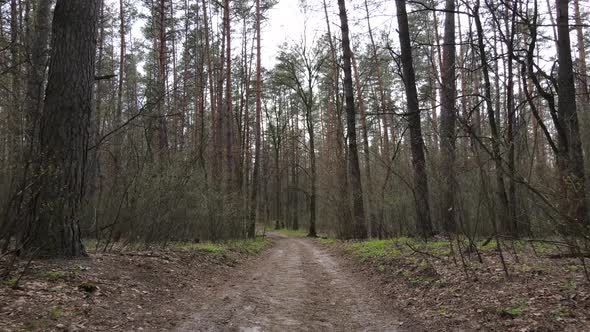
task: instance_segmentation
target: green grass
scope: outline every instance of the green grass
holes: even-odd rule
[[[18,278],[16,277],[12,277],[8,279],[2,281],[3,284],[7,286],[13,287],[17,284]]]
[[[327,237],[325,238],[318,238],[318,240],[320,243],[327,244],[331,244],[336,243],[336,239],[334,238]]]
[[[43,273],[42,272],[41,276],[49,281],[53,281],[54,282],[60,280],[66,279],[68,275],[66,272],[60,271],[48,271]]]
[[[517,305],[518,306],[509,307],[503,310],[502,312],[507,315],[511,317],[517,317],[521,315],[528,309],[528,305],[524,302]]]
[[[363,258],[378,258],[393,257],[397,257],[401,256],[401,252],[395,245],[394,240],[371,240],[367,241],[357,242],[346,244],[346,250],[354,254]]]

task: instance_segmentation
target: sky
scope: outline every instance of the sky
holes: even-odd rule
[[[276,5],[268,11],[262,24],[261,42],[262,46],[262,60],[263,66],[268,68],[274,65],[281,45],[286,42],[289,44],[301,42],[302,36],[306,34],[307,40],[311,42],[325,32],[326,28],[325,18],[322,0],[282,0],[278,0]],[[352,34],[367,35],[365,8],[361,6],[364,0],[347,0],[347,7],[349,15],[349,22]],[[391,26],[395,10],[392,1],[385,0],[383,5],[369,5],[371,10],[371,22],[373,29]],[[332,35],[340,36],[340,30],[337,3],[335,0],[326,0],[331,23]],[[131,32],[134,38],[142,37],[142,28],[146,23],[142,20],[138,20],[134,25]],[[106,0],[106,4],[118,12],[119,0]],[[145,11],[145,8],[141,8],[138,1],[131,0],[138,6],[140,11]],[[238,43],[234,42],[235,48],[234,52],[238,52]],[[234,35],[240,34],[237,26]],[[302,1],[305,5],[305,11],[301,6]]]
[[[283,43],[293,44],[302,43],[304,33],[309,43],[320,37],[326,30],[326,25],[323,4],[323,0],[278,0],[276,5],[268,11],[262,24],[262,65],[267,68],[274,66],[280,47]],[[374,31],[383,31],[392,36],[393,43],[397,42],[395,11],[394,0],[371,0],[369,6],[371,25]],[[358,47],[359,42],[364,43],[368,42],[368,28],[366,24],[366,14],[364,6],[364,0],[346,0],[352,44],[353,48]],[[340,39],[340,30],[337,4],[337,0],[326,0],[333,36]],[[232,54],[237,54],[239,50],[239,39],[241,24],[236,22],[233,33],[237,40],[233,42],[234,49]],[[141,28],[145,23],[142,19],[135,23],[131,32],[134,38],[143,38]],[[541,15],[547,16],[546,1],[539,1]],[[119,0],[106,0],[107,5],[115,8],[118,12]],[[590,10],[588,1],[581,0],[580,4],[583,12]],[[465,22],[462,29],[466,29],[467,24],[465,14],[460,19]],[[439,24],[442,25],[443,15],[439,13]],[[133,0],[128,0],[139,6],[139,1]],[[572,32],[572,43],[575,44],[575,36]],[[302,8],[301,3],[305,4],[305,9]],[[376,32],[375,38],[379,38]]]

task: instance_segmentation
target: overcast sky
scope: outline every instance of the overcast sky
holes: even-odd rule
[[[308,42],[311,43],[326,31],[326,25],[322,0],[278,0],[277,4],[265,14],[267,19],[262,23],[262,63],[264,67],[270,68],[276,63],[276,59],[280,46],[286,42],[290,44],[302,42],[302,35],[306,34]],[[396,31],[397,23],[395,17],[395,9],[394,0],[371,0],[369,6],[371,25],[374,31],[385,32],[391,35],[394,44],[397,40]],[[366,14],[364,6],[364,0],[346,0],[352,42],[354,47],[359,47],[359,41],[366,43],[368,39],[368,29],[366,23]],[[332,34],[336,37],[340,37],[338,10],[336,0],[326,0],[331,23]],[[235,55],[239,50],[239,39],[241,24],[236,22],[234,26],[234,35],[237,40],[233,43]],[[132,32],[134,38],[142,38],[141,27],[145,25],[146,21],[140,20],[134,26]],[[546,1],[540,1],[540,14],[548,19]],[[590,6],[589,1],[580,0],[580,4],[583,12],[587,12]],[[118,12],[119,0],[106,0],[107,5],[113,6]],[[439,13],[440,34],[442,32],[443,14]],[[467,26],[465,14],[461,16],[464,31]],[[572,32],[572,44],[575,44],[575,32]],[[131,0],[138,6],[140,1]],[[302,1],[306,4],[304,10],[301,5]],[[375,33],[377,38],[379,33]]]

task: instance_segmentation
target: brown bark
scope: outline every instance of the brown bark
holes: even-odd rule
[[[257,206],[257,199],[258,193],[260,172],[261,142],[261,91],[262,87],[261,70],[261,30],[260,25],[261,21],[260,0],[256,0],[256,80],[256,97],[255,150],[251,200],[250,211],[250,217],[248,231],[248,237],[253,238],[255,237],[255,224],[258,211]]]
[[[96,40],[98,20],[98,0],[58,0],[55,7],[53,23],[51,56],[44,108],[41,120],[37,170],[40,177],[37,186],[37,194],[31,207],[32,214],[29,221],[31,241],[26,243],[29,250],[38,250],[37,255],[48,256],[81,256],[86,254],[80,236],[79,221],[82,203],[85,196],[85,177],[88,143],[90,139],[88,132],[91,120],[94,79]]]
[[[405,2],[404,0],[396,0],[398,22],[401,51],[401,61],[404,80],[407,98],[407,110],[410,135],[410,141],[412,156],[412,163],[414,172],[415,202],[417,220],[416,224],[418,233],[425,238],[434,235],[430,213],[428,181],[426,170],[424,150],[424,143],[421,130],[420,110],[418,100],[415,74],[413,64],[409,28]]]
[[[369,35],[371,44],[371,48],[373,60],[377,76],[377,80],[379,97],[379,113],[385,113],[385,93],[384,89],[383,84],[380,61],[373,35],[372,28],[371,30],[369,11],[368,4],[368,0],[365,0],[364,2]],[[382,114],[383,130],[382,135],[383,141],[383,145],[384,159],[389,163],[390,147],[389,128],[390,126],[387,114]],[[396,141],[393,137],[390,141]]]
[[[351,190],[353,202],[353,210],[354,218],[353,222],[352,233],[345,236],[348,238],[367,238],[361,177],[356,134],[356,116],[354,98],[354,93],[352,81],[351,54],[347,16],[345,4],[345,0],[338,0],[342,35],[343,60],[344,80],[344,90],[346,103],[347,123],[348,151],[348,162]]]
[[[508,201],[506,194],[505,185],[502,171],[503,169],[500,148],[500,139],[497,124],[495,107],[492,102],[491,87],[487,55],[483,40],[484,36],[483,28],[479,16],[479,1],[474,8],[474,16],[477,33],[477,44],[484,80],[484,94],[488,118],[492,139],[492,155],[496,168],[495,172],[497,185],[496,188],[496,193],[498,200],[501,205],[498,209],[498,218],[501,222],[507,219]],[[494,232],[497,233],[498,231],[497,223],[494,217],[492,217]]]
[[[558,40],[558,47],[557,51],[559,64],[557,81],[558,85],[558,115],[564,135],[560,136],[558,142],[559,153],[557,157],[557,165],[560,171],[562,195],[559,202],[562,212],[567,218],[568,223],[562,231],[576,233],[577,227],[588,223],[585,187],[584,161],[579,128],[576,104],[576,94],[572,61],[568,20],[568,0],[556,0]]]
[[[456,92],[455,65],[456,57],[455,53],[456,49],[455,42],[455,0],[446,0],[445,5],[444,41],[443,50],[443,61],[441,70],[442,76],[441,107],[441,136],[440,143],[442,162],[442,200],[441,213],[443,230],[447,233],[452,233],[456,231],[455,212],[455,183],[456,179],[455,168],[455,150],[456,142],[455,131],[456,115],[455,106]]]

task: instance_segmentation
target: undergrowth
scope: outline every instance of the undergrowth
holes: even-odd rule
[[[175,244],[176,247],[180,249],[202,251],[211,253],[222,256],[232,256],[233,254],[248,255],[257,255],[270,245],[270,239],[261,237],[257,237],[256,239],[231,240],[220,242],[193,243],[187,242],[180,242]]]

